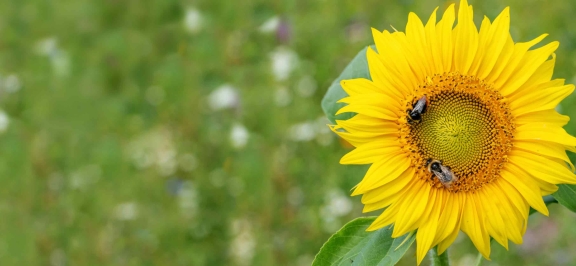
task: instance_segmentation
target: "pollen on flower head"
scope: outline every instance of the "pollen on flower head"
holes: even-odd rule
[[[416,89],[413,97],[408,97],[406,104],[408,110],[412,107],[413,99],[417,99],[424,95],[428,97],[429,101],[426,113],[422,114],[422,121],[418,123],[413,123],[403,120],[403,125],[400,130],[400,136],[406,144],[404,147],[416,165],[418,177],[428,181],[433,187],[442,188],[442,184],[427,170],[425,165],[428,158],[442,161],[444,165],[451,168],[458,180],[447,189],[452,192],[465,191],[474,191],[491,182],[497,177],[506,160],[506,154],[511,150],[514,128],[514,121],[507,104],[501,94],[490,85],[472,76],[465,76],[454,72],[434,75]]]

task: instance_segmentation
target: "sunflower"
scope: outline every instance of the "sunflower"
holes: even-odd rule
[[[456,17],[454,4],[448,7],[439,22],[434,11],[425,26],[415,13],[409,14],[405,33],[373,30],[376,51],[369,48],[366,53],[371,80],[361,78],[341,81],[341,85],[349,96],[339,101],[347,104],[335,114],[355,113],[349,120],[338,120],[330,128],[356,148],[341,158],[341,164],[372,164],[351,195],[362,195],[364,212],[385,209],[367,230],[375,230],[393,224],[393,237],[398,237],[417,229],[417,262],[421,262],[428,250],[437,245],[440,255],[453,243],[460,230],[467,234],[482,255],[489,260],[491,237],[507,249],[509,240],[519,245],[526,230],[530,206],[546,216],[549,212],[541,196],[556,192],[560,183],[576,184],[574,168],[566,154],[566,150],[575,151],[576,139],[563,129],[570,118],[556,112],[555,107],[574,90],[573,84],[565,85],[563,79],[552,79],[558,42],[552,42],[535,49],[530,49],[545,38],[545,34],[528,42],[514,43],[509,31],[510,19],[509,8],[505,8],[494,21],[484,18],[478,30],[473,21],[473,8],[462,0]]]

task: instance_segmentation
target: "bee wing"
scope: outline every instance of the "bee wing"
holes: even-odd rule
[[[417,112],[421,113],[425,112],[427,101],[426,97],[425,96],[423,97],[417,101],[415,105],[414,104],[413,112]]]
[[[455,178],[453,173],[450,168],[451,167],[448,167],[441,165],[442,174],[447,182],[451,181],[455,181]]]
[[[447,181],[446,178],[445,174],[443,172],[439,171],[432,170],[432,172],[439,180],[440,181],[443,183]]]

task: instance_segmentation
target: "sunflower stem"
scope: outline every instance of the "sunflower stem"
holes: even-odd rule
[[[476,261],[475,265],[478,266],[479,266],[483,263],[482,262],[483,257],[481,253],[478,253],[476,260]]]
[[[448,266],[450,265],[448,255],[448,250],[446,250],[441,254],[439,256],[436,246],[429,251],[429,253],[431,260],[433,266]]]

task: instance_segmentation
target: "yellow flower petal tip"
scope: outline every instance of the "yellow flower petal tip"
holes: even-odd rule
[[[576,183],[573,166],[566,155],[566,149],[575,151],[576,139],[562,128],[570,118],[556,114],[555,107],[575,89],[573,84],[564,85],[564,80],[551,80],[555,61],[555,52],[559,43],[555,41],[531,50],[547,33],[530,41],[514,43],[510,35],[510,12],[507,6],[492,23],[486,18],[479,27],[474,24],[472,6],[462,0],[457,13],[451,4],[437,22],[436,10],[425,25],[415,13],[410,13],[405,33],[372,30],[376,50],[368,49],[366,53],[371,79],[344,80],[340,83],[350,97],[340,100],[347,104],[337,113],[356,113],[354,117],[329,127],[356,148],[341,159],[342,164],[372,164],[351,195],[361,195],[366,211],[386,209],[367,230],[372,231],[394,223],[394,237],[417,229],[417,260],[419,265],[427,251],[436,245],[441,253],[451,245],[460,231],[466,233],[485,258],[489,260],[491,236],[508,250],[508,241],[521,244],[531,207],[546,215],[550,215],[541,197],[556,191],[557,184]]]

